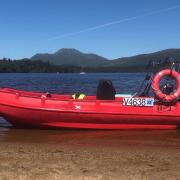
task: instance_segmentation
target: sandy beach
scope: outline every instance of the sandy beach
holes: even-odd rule
[[[121,179],[127,180],[130,179],[134,180],[139,179],[169,179],[180,179],[180,138],[180,133],[176,131],[135,131],[131,132],[127,131],[59,131],[15,129],[11,129],[0,134],[0,179],[3,180],[15,179],[20,180],[41,180],[72,179]]]

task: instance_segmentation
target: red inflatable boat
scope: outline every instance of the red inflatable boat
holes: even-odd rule
[[[138,96],[130,97],[117,97],[113,100],[97,100],[95,96],[87,96],[83,99],[73,99],[71,95],[47,94],[29,92],[6,88],[0,89],[0,112],[3,117],[14,126],[37,127],[67,128],[82,128],[105,129],[135,128],[141,126],[144,128],[154,128],[152,127],[162,128],[166,127],[173,128],[180,125],[180,103],[178,98],[180,92],[179,73],[173,71],[173,73],[168,70],[164,70],[157,74],[154,78],[152,85],[157,96],[157,98],[151,97],[142,97]],[[172,75],[178,82],[178,87],[176,91],[168,95],[162,93],[162,92],[157,84],[159,81],[159,77],[161,77],[165,74]]]

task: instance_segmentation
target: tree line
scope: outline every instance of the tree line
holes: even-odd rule
[[[15,60],[8,59],[6,58],[2,58],[4,59],[0,60],[0,72],[3,73],[42,73],[59,72],[64,73],[75,72],[79,72],[77,71],[81,68],[74,66],[57,66],[53,65],[48,62],[37,61],[33,61],[29,59]]]
[[[38,61],[33,61],[29,59],[16,60],[6,59],[8,58],[4,58],[0,60],[0,73],[52,73],[56,72],[63,73],[78,73],[83,71],[86,72],[141,72],[145,71],[145,67],[143,66],[131,66],[127,67],[113,66],[105,66],[89,67],[66,65],[59,65],[61,66],[54,65],[48,62]]]

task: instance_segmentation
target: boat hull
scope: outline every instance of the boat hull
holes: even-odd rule
[[[179,102],[172,106],[159,105],[155,105],[152,107],[131,107],[122,105],[122,99],[120,98],[113,101],[98,101],[92,98],[85,100],[74,100],[62,97],[58,95],[50,98],[45,97],[40,93],[35,93],[31,94],[27,92],[6,90],[0,90],[0,111],[3,117],[13,125],[15,126],[32,127],[68,128],[113,129],[132,128],[141,127],[145,128],[160,127],[172,127],[180,125],[180,121]]]

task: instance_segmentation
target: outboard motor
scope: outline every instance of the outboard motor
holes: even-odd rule
[[[100,80],[98,85],[97,90],[96,98],[99,100],[115,100],[115,96],[116,92],[114,87],[113,86],[112,82],[109,80]]]

